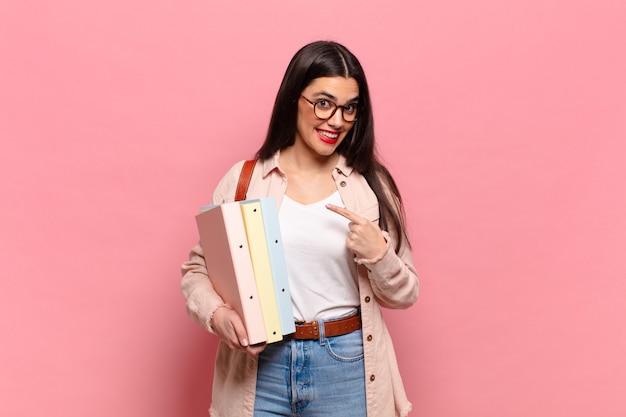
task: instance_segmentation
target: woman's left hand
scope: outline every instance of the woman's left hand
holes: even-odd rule
[[[326,204],[326,208],[344,217],[351,221],[348,225],[349,229],[349,233],[346,242],[348,249],[352,251],[355,255],[361,258],[368,259],[377,258],[385,252],[386,248],[386,241],[380,228],[377,224],[345,208],[330,204]]]

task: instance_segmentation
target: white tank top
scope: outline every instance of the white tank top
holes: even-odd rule
[[[306,205],[298,203],[285,195],[279,213],[280,226],[282,235],[295,319],[307,321],[334,318],[348,313],[356,308],[359,304],[356,264],[353,260],[353,255],[346,247],[349,220],[327,209],[325,205],[329,203],[345,207],[338,191],[321,201]]]

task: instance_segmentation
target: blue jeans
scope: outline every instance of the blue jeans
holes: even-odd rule
[[[295,417],[363,417],[367,416],[366,405],[362,333],[358,330],[345,335],[327,338],[321,333],[320,340],[288,340],[268,345],[259,356],[254,417],[284,416]],[[323,326],[320,321],[319,330],[323,333]]]

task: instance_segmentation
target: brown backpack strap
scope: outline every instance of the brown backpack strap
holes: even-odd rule
[[[256,165],[256,160],[246,160],[241,171],[235,194],[235,201],[241,201],[246,199],[246,196],[249,185],[255,165]]]

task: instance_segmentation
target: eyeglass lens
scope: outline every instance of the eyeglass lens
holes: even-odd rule
[[[348,122],[352,122],[356,120],[357,114],[357,104],[348,104],[343,106],[339,106],[333,102],[325,100],[321,100],[314,104],[314,111],[317,117],[324,120],[331,118],[339,108],[341,108],[342,114],[343,119]]]

